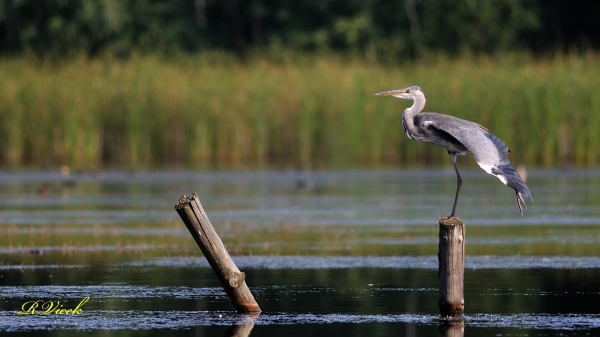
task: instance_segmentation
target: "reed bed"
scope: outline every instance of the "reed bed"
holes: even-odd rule
[[[522,55],[453,59],[437,58],[418,63],[409,62],[391,66],[332,56],[300,56],[275,62],[255,56],[243,63],[226,56],[208,53],[167,59],[156,56],[135,56],[126,60],[104,57],[96,59],[77,57],[62,62],[44,62],[29,57],[0,59],[0,164],[7,166],[51,166],[66,165],[83,169],[113,165],[133,167],[261,167],[273,165],[311,166],[398,166],[448,162],[444,149],[408,139],[402,129],[400,115],[410,102],[374,96],[375,92],[413,85],[420,85],[429,97],[426,109],[475,121],[485,126],[506,142],[512,150],[513,163],[531,166],[598,166],[600,159],[600,95],[595,94],[600,76],[600,56],[593,54],[558,56],[539,60]]]

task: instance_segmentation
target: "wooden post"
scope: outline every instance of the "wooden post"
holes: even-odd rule
[[[196,192],[191,199],[184,195],[179,200],[175,208],[198,245],[202,251],[237,311],[241,313],[256,312],[261,311],[257,303],[248,288],[245,282],[245,274],[239,270],[233,261],[213,227],[202,207]]]
[[[463,293],[464,275],[464,256],[465,234],[465,225],[459,218],[449,218],[445,217],[438,220],[439,230],[439,249],[438,253],[439,269],[439,298],[438,303],[442,317],[455,318],[461,318],[464,312],[464,297]]]

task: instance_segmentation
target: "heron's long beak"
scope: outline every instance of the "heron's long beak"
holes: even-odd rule
[[[406,89],[399,89],[397,90],[393,90],[376,93],[375,95],[380,96],[392,96],[396,97],[400,96],[405,93],[406,93]]]

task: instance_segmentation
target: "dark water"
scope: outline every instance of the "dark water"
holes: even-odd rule
[[[478,171],[465,171],[458,214],[467,224],[464,327],[443,325],[438,316],[437,241],[436,219],[450,211],[455,185],[453,170],[434,171],[239,172],[110,172],[98,174],[80,173],[65,177],[53,172],[0,173],[0,331],[22,334],[68,335],[81,330],[87,334],[136,335],[174,334],[183,335],[208,335],[301,336],[308,334],[342,336],[428,336],[464,334],[470,336],[600,336],[600,179],[597,171],[531,171],[527,182],[536,200],[521,218],[512,192],[496,179]],[[212,222],[242,271],[263,312],[257,317],[237,314],[172,206],[182,194],[197,192]],[[74,308],[87,297],[78,315],[17,315],[27,302],[51,303],[65,309]]]

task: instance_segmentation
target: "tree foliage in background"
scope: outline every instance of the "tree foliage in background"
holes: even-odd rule
[[[271,53],[284,49],[311,51],[331,50],[364,54],[368,59],[414,56],[429,52],[441,52],[452,54],[467,51],[478,53],[493,53],[506,50],[524,50],[541,51],[575,47],[596,48],[600,47],[600,2],[592,0],[504,0],[500,1],[452,0],[413,0],[395,1],[369,0],[87,0],[0,0],[0,48],[4,54],[33,53],[43,56],[52,55],[60,56],[68,52],[83,52],[92,56],[101,53],[126,55],[133,51],[152,52],[195,51],[205,49],[225,49],[243,55],[250,50]]]
[[[30,0],[12,1],[3,1],[0,10],[0,45],[3,51],[12,53],[31,52],[41,55],[83,51],[91,55],[106,51],[118,54],[128,53],[133,49],[144,51],[165,50],[176,50],[191,51],[200,47],[205,39],[205,34],[196,25],[194,18],[188,14],[194,11],[194,2],[184,0],[155,1],[149,0],[93,0],[89,1],[71,0]]]

